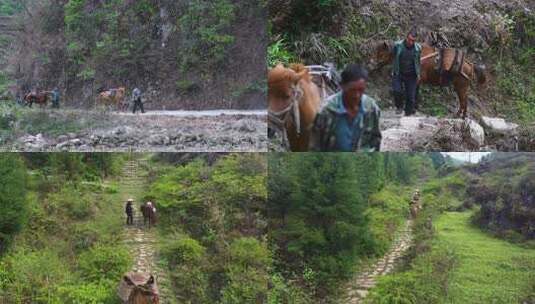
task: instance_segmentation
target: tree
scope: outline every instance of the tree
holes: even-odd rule
[[[0,254],[3,252],[15,234],[23,228],[28,216],[28,203],[26,199],[27,187],[27,179],[25,166],[17,154],[4,153],[0,155],[0,246]]]
[[[348,277],[357,258],[373,253],[374,243],[367,225],[368,221],[364,214],[368,192],[360,183],[370,176],[376,176],[373,170],[374,162],[370,156],[356,156],[352,154],[317,154],[279,155],[271,156],[270,161],[276,162],[270,167],[268,204],[269,208],[268,218],[271,224],[270,235],[277,250],[276,254],[282,261],[281,269],[303,274],[309,285],[320,294],[336,287],[339,281]],[[278,200],[285,194],[287,199]],[[281,180],[271,180],[275,177]],[[270,196],[273,189],[274,196]]]

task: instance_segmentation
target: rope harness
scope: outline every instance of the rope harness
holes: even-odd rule
[[[289,105],[281,111],[275,112],[270,110],[268,114],[268,119],[270,127],[275,127],[275,131],[279,132],[282,136],[283,141],[286,145],[287,141],[286,123],[290,122],[295,125],[297,134],[299,136],[301,135],[300,114],[299,108],[300,102],[304,94],[302,88],[298,85],[294,85],[292,88],[292,94]]]

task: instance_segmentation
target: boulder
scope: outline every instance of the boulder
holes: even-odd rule
[[[511,134],[512,135],[516,133],[518,129],[519,125],[505,121],[505,119],[501,118],[482,116],[481,119],[481,123],[482,125],[488,133],[495,133],[507,135]]]
[[[387,112],[384,116],[381,122],[381,126],[383,138],[381,146],[381,151],[398,151],[402,152],[415,151],[479,151],[485,144],[485,133],[483,127],[473,120],[469,119],[465,120],[461,119],[441,118],[425,116],[413,116],[405,117],[397,116]]]

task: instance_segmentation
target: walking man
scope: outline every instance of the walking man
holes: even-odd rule
[[[133,214],[134,210],[133,205],[133,199],[128,199],[125,210],[125,212],[127,216],[127,225],[133,225]]]
[[[407,117],[415,113],[417,87],[420,81],[420,62],[422,46],[416,42],[417,36],[417,31],[414,29],[407,34],[406,39],[398,41],[394,46],[393,51],[394,56],[392,84],[394,95],[394,99],[397,113],[401,114],[404,110]],[[403,110],[403,91],[406,97],[404,109]]]
[[[137,110],[138,106],[142,113],[145,113],[141,97],[141,91],[140,89],[136,87],[133,91],[132,96],[134,101],[134,105],[133,112],[135,114]]]
[[[53,108],[58,109],[59,109],[60,97],[60,93],[58,88],[56,86],[52,92],[51,91],[52,99],[52,104]]]
[[[379,151],[382,137],[379,127],[380,110],[374,99],[365,94],[368,78],[368,73],[363,67],[354,64],[346,67],[341,76],[341,81],[342,91],[334,95],[327,100],[327,104],[317,116],[312,129],[310,147],[310,151],[331,152],[345,152],[366,151],[368,152]]]

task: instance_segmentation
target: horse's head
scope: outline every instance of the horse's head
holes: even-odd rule
[[[133,301],[135,303],[158,303],[158,299],[159,295],[158,288],[156,284],[155,279],[152,275],[145,273],[136,273],[130,272],[125,275],[120,285],[118,290],[120,298],[124,301],[127,302]]]
[[[377,43],[374,49],[374,53],[372,58],[370,61],[371,69],[374,70],[382,67],[393,62],[393,43],[389,41],[382,41]]]
[[[269,70],[268,75],[268,106],[270,110],[277,112],[285,108],[289,105],[294,94],[295,89],[301,79],[307,79],[309,76],[308,70],[302,65],[294,65],[292,69],[286,68],[282,65],[278,64],[275,68]]]

